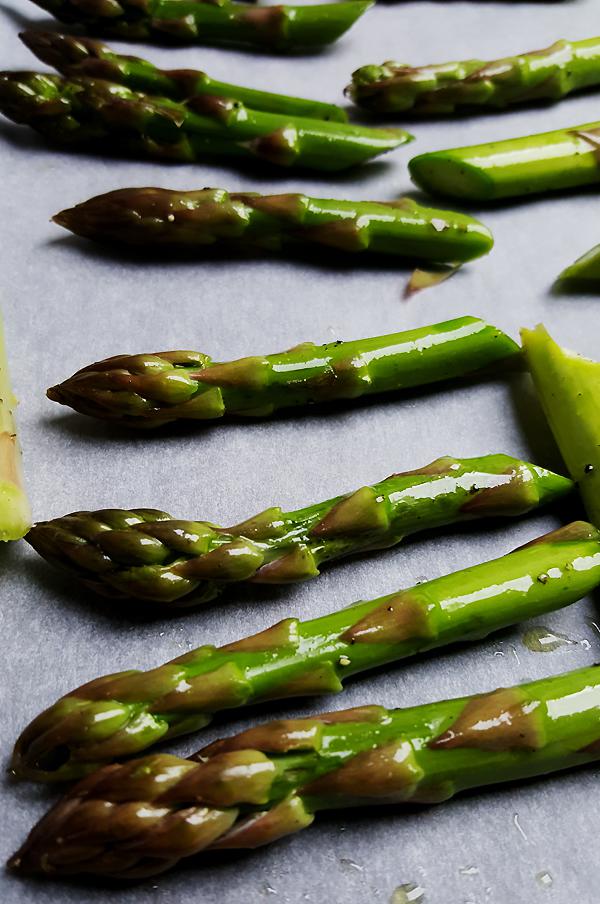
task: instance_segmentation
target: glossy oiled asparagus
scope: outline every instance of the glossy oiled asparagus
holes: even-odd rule
[[[8,367],[8,359],[4,339],[2,319],[0,315],[0,541],[18,540],[25,535],[31,524],[31,513],[24,486],[20,447],[18,441],[14,416],[14,409],[17,403],[12,391]]]
[[[33,0],[36,4],[63,22],[84,25],[87,31],[131,39],[169,39],[176,42],[222,45],[246,45],[259,49],[289,51],[318,48],[337,40],[372,4],[372,0],[355,0],[315,5],[287,6],[279,5],[255,7],[226,0],[86,0]]]
[[[19,36],[38,58],[70,78],[80,76],[103,79],[122,84],[134,91],[183,101],[201,95],[219,96],[239,101],[253,110],[339,122],[347,122],[345,110],[336,105],[313,100],[272,93],[218,81],[203,72],[190,69],[162,70],[146,60],[116,53],[97,40],[52,32],[26,31]]]
[[[546,416],[570,473],[578,485],[589,517],[595,525],[600,526],[600,363],[565,350],[555,343],[541,324],[534,330],[522,330],[521,334],[525,356]]]
[[[261,725],[209,745],[189,760],[161,753],[120,765],[107,766],[83,780],[38,823],[9,865],[20,872],[53,875],[84,873],[131,878],[163,872],[179,860],[203,850],[256,848],[309,826],[318,810],[374,804],[441,803],[463,790],[541,775],[600,760],[600,666],[595,666],[511,688],[404,709],[387,710],[377,705]]]
[[[479,638],[510,624],[547,613],[576,601],[600,584],[600,531],[580,521],[569,525],[499,559],[434,580],[306,622],[290,617],[255,635],[219,648],[203,646],[149,672],[129,671],[98,678],[69,693],[35,719],[22,734],[15,748],[12,767],[18,776],[40,780],[62,780],[75,778],[113,759],[143,751],[161,740],[197,730],[208,724],[215,712],[263,700],[342,691],[343,678],[455,641]]]
[[[444,380],[515,359],[519,353],[519,347],[500,330],[475,317],[462,317],[454,320],[390,335],[346,342],[336,341],[320,346],[307,342],[281,353],[217,363],[203,353],[187,351],[118,356],[90,365],[48,391],[48,397],[85,414],[135,426],[154,427],[180,419],[218,419],[227,414],[264,417],[286,406],[309,406],[316,402],[355,398]]]
[[[174,520],[166,513],[150,509],[79,512],[34,525],[26,538],[43,557],[79,576],[90,589],[113,596],[129,596],[182,605],[213,599],[227,584],[246,581],[274,584],[303,581],[318,576],[321,563],[359,552],[395,546],[408,534],[475,517],[522,514],[571,490],[572,481],[537,466],[501,454],[468,459],[441,458],[424,467],[391,476],[377,484],[290,513],[276,506],[228,529],[207,522]]]
[[[135,92],[124,86],[102,79],[80,76],[69,79],[56,75],[27,72],[0,72],[0,112],[17,122],[30,126],[54,142],[68,146],[84,144],[96,150],[118,151],[185,162],[194,162],[208,155],[242,158],[260,158],[276,166],[298,166],[320,170],[340,170],[362,163],[410,140],[411,136],[400,129],[379,129],[271,113],[249,109],[238,100],[204,94],[180,101]]]
[[[546,49],[491,61],[475,59],[416,67],[392,61],[379,65],[363,66],[353,73],[352,82],[346,91],[356,103],[371,110],[388,113],[414,111],[420,114],[451,114],[461,107],[498,109],[529,101],[543,99],[558,100],[577,90],[600,84],[600,37],[574,42],[560,40]]]
[[[521,196],[571,188],[600,182],[600,121],[554,131],[486,144],[421,154],[409,162],[410,175],[418,186],[431,194],[482,201]]]
[[[221,189],[204,189],[196,191],[180,191],[149,187],[121,189],[93,198],[55,216],[55,222],[75,233],[97,241],[134,246],[157,253],[157,249],[197,250],[199,254],[214,245],[275,251],[288,246],[322,246],[354,254],[368,251],[397,257],[440,262],[464,262],[488,253],[494,243],[491,234],[485,226],[468,215],[425,208],[408,198],[387,202],[318,199],[299,194],[260,195],[256,193],[230,193]]]

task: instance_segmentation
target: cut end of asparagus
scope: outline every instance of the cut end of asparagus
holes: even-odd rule
[[[596,526],[600,527],[600,363],[561,348],[550,336],[541,323],[534,330],[522,329],[521,336],[526,360],[548,421],[572,478],[577,482],[589,517]]]
[[[21,455],[17,437],[13,411],[16,404],[10,385],[7,356],[4,342],[2,324],[0,320],[0,542],[20,539],[26,534],[31,524],[31,513],[23,482]]]
[[[558,282],[565,282],[581,284],[588,284],[600,287],[600,245],[597,245],[561,272],[557,279]]]
[[[409,163],[409,172],[414,183],[420,188],[430,194],[472,200],[491,200],[494,196],[494,186],[492,181],[486,173],[465,161],[443,152],[433,152],[420,155],[412,159]]]

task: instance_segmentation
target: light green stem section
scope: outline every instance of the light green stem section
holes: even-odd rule
[[[478,201],[489,201],[510,197],[518,197],[600,183],[600,122],[596,121],[564,129],[485,144],[427,153],[413,158],[408,165],[414,182],[421,188],[431,194]]]
[[[597,245],[582,256],[560,273],[558,280],[579,283],[600,283],[600,245]]]
[[[600,526],[600,363],[570,352],[560,347],[550,336],[541,324],[534,331],[523,329],[521,335],[527,362],[548,421],[572,477],[578,484],[589,518],[596,526]]]

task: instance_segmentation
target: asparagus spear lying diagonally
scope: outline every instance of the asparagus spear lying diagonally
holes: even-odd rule
[[[338,341],[320,346],[307,342],[281,353],[218,364],[202,353],[187,351],[113,357],[84,368],[62,383],[48,390],[49,398],[89,415],[108,419],[132,426],[153,427],[184,418],[203,420],[221,418],[225,415],[266,416],[283,407],[309,405],[315,402],[357,397],[431,383],[476,371],[483,367],[513,361],[519,354],[519,347],[498,329],[474,317],[461,317],[450,321],[390,335],[346,342]]]
[[[368,706],[305,718],[264,724],[209,745],[189,761],[163,753],[100,769],[77,785],[40,822],[8,864],[17,871],[53,875],[85,873],[133,878],[158,873],[200,850],[256,848],[309,826],[318,810],[360,805],[441,802],[466,789],[542,775],[600,759],[600,667],[595,666],[515,687],[404,709],[387,710],[380,706]]]
[[[21,459],[21,453],[17,437],[14,413],[16,403],[10,383],[7,354],[4,342],[3,325],[0,316],[0,541],[17,540],[24,536],[31,524],[31,514],[29,504],[24,487]]]
[[[359,164],[406,142],[412,137],[400,129],[378,129],[252,110],[238,100],[201,94],[184,101],[176,101],[135,92],[124,86],[101,79],[84,77],[69,79],[56,75],[27,72],[0,72],[0,112],[17,122],[28,125],[52,141],[68,146],[84,144],[131,152],[143,157],[148,156],[183,161],[195,161],[207,155],[259,158],[278,166],[300,166],[320,170],[340,170]]]
[[[600,527],[600,363],[565,350],[555,343],[541,324],[534,330],[522,330],[522,339],[525,356],[546,416],[569,471],[579,487],[589,518]]]
[[[12,767],[18,776],[42,780],[62,780],[77,777],[112,759],[140,752],[161,740],[200,729],[209,723],[214,712],[262,700],[341,691],[344,677],[459,640],[479,638],[515,622],[540,615],[572,603],[600,584],[600,531],[580,521],[552,533],[504,557],[367,602],[359,602],[343,610],[304,623],[291,617],[256,635],[219,648],[204,646],[148,672],[130,671],[99,678],[70,693],[37,717],[23,732],[15,748]]]
[[[116,53],[101,42],[87,38],[50,32],[26,31],[19,36],[38,58],[70,78],[80,76],[103,79],[124,85],[132,90],[182,101],[200,95],[220,96],[239,101],[253,110],[339,122],[347,122],[347,113],[339,106],[318,101],[272,93],[218,81],[202,72],[189,69],[161,70],[146,60]]]
[[[550,132],[467,147],[421,154],[409,162],[411,176],[417,185],[431,194],[482,201],[521,196],[571,188],[600,182],[600,121]]]
[[[277,251],[286,246],[323,246],[354,254],[368,251],[397,257],[442,262],[464,262],[488,253],[494,243],[491,234],[484,225],[468,215],[426,208],[407,198],[392,202],[352,201],[318,199],[299,194],[261,195],[253,193],[229,193],[221,189],[205,189],[187,192],[157,188],[125,188],[98,196],[56,215],[54,221],[74,233],[94,240],[149,249],[197,249],[200,253],[215,245]]]
[[[183,606],[215,598],[226,583],[243,582],[279,584],[307,580],[319,575],[319,564],[355,553],[394,546],[410,533],[478,517],[522,514],[571,490],[571,480],[505,455],[490,455],[480,458],[458,460],[447,456],[415,471],[396,474],[374,485],[290,513],[273,507],[227,530],[209,522],[172,520],[166,513],[150,509],[79,512],[35,525],[26,536],[31,545],[49,561],[78,575],[89,588],[113,596],[129,596]]]
[[[379,112],[402,112],[411,110],[424,115],[452,113],[462,106],[484,108],[504,108],[511,105],[538,99],[558,100],[577,90],[600,84],[600,37],[574,42],[561,40],[546,49],[488,62],[475,59],[417,67],[393,62],[363,66],[353,73],[352,82],[346,92],[361,106]]]
[[[247,45],[258,49],[285,52],[322,47],[334,41],[347,31],[372,4],[372,0],[355,0],[315,5],[250,7],[246,4],[220,0],[119,0],[33,0],[36,4],[63,22],[82,24],[89,31],[131,39],[167,38],[173,41],[214,45]]]

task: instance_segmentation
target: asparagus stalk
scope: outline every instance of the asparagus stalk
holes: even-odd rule
[[[14,410],[17,403],[12,391],[8,368],[8,361],[4,339],[2,319],[0,317],[0,541],[18,540],[26,534],[31,524],[31,514],[23,480],[21,453],[17,437]]]
[[[366,65],[355,71],[346,92],[358,105],[377,112],[388,113],[411,111],[426,115],[452,114],[461,107],[502,109],[515,104],[542,99],[558,100],[577,90],[600,84],[600,37],[574,42],[560,40],[545,49],[493,61],[469,60],[416,67],[391,61],[379,65]]]
[[[92,143],[96,150],[99,142],[110,149],[125,150],[142,157],[148,156],[190,162],[203,158],[207,154],[264,160],[278,166],[301,166],[312,169],[332,171],[355,166],[411,140],[410,134],[398,129],[378,129],[252,110],[237,100],[209,95],[198,95],[183,102],[146,95],[109,81],[80,76],[69,80],[62,76],[25,72],[0,72],[0,112],[17,122],[28,125],[54,142],[68,146]]]
[[[372,4],[372,0],[360,0],[305,6],[275,6],[253,7],[228,0],[88,0],[33,0],[36,4],[62,22],[82,24],[89,31],[134,40],[168,39],[181,43],[194,43],[212,45],[244,45],[263,50],[291,52],[297,50],[319,48],[337,40]]]
[[[600,527],[600,363],[567,351],[555,343],[542,325],[538,325],[534,330],[521,330],[521,336],[527,363],[531,373],[543,408],[557,443],[571,475],[578,485],[590,520]]]
[[[464,262],[488,253],[494,243],[491,234],[485,226],[468,215],[425,208],[408,198],[392,202],[352,201],[318,199],[299,194],[260,195],[256,193],[229,193],[221,189],[205,189],[187,192],[157,188],[125,188],[95,197],[55,216],[54,221],[74,233],[94,240],[149,249],[196,249],[203,253],[212,245],[277,251],[286,246],[323,246],[352,254],[366,251],[439,262]]]
[[[101,677],[66,695],[39,716],[24,730],[15,747],[12,768],[18,776],[40,780],[60,780],[76,778],[111,760],[147,749],[159,741],[203,728],[218,711],[269,699],[339,692],[346,677],[457,641],[478,638],[521,620],[539,616],[575,602],[600,584],[600,532],[582,521],[549,534],[501,558],[366,602],[358,602],[345,609],[304,623],[290,617],[257,634],[219,648],[203,646],[149,672],[129,671]]]
[[[20,35],[21,39],[37,57],[69,78],[81,76],[107,80],[124,85],[132,90],[182,101],[193,97],[206,95],[223,97],[239,101],[250,109],[291,116],[347,123],[347,113],[339,106],[318,101],[272,93],[218,81],[203,72],[188,69],[174,70],[161,70],[146,60],[131,56],[120,55],[98,41],[87,38],[50,32],[26,31]]]
[[[143,877],[164,871],[183,858],[203,850],[256,848],[309,826],[318,810],[376,804],[440,804],[463,790],[542,775],[600,760],[600,665],[478,695],[400,709],[371,706],[263,724],[209,745],[188,760],[166,754],[151,755],[122,765],[107,766],[81,781],[38,824],[8,864],[16,871],[53,876],[84,873],[125,878]]]
[[[48,390],[48,397],[82,413],[132,426],[154,427],[180,419],[203,420],[221,418],[225,415],[268,416],[282,407],[307,406],[320,401],[347,399],[423,385],[474,372],[484,367],[511,361],[519,354],[519,347],[501,331],[477,318],[467,316],[445,322],[385,336],[346,342],[338,341],[319,346],[308,341],[280,354],[244,358],[220,364],[200,352],[182,351],[112,357],[84,368],[62,383]]]
[[[539,134],[474,146],[422,154],[412,159],[408,165],[414,182],[422,189],[432,194],[479,201],[487,201],[566,189],[600,182],[600,121]]]
[[[596,284],[600,283],[600,245],[597,245],[560,273],[558,280],[568,282],[587,284]]]
[[[184,606],[213,599],[227,583],[246,582],[275,584],[299,582],[318,576],[320,564],[352,554],[394,546],[411,533],[477,517],[520,515],[563,495],[573,487],[570,480],[539,467],[502,454],[459,460],[446,456],[413,471],[394,474],[378,484],[288,513],[275,506],[233,527],[225,529],[208,522],[174,520],[166,513],[151,509],[78,512],[34,525],[26,539],[45,559],[77,575],[89,589],[111,596],[127,596]]]

